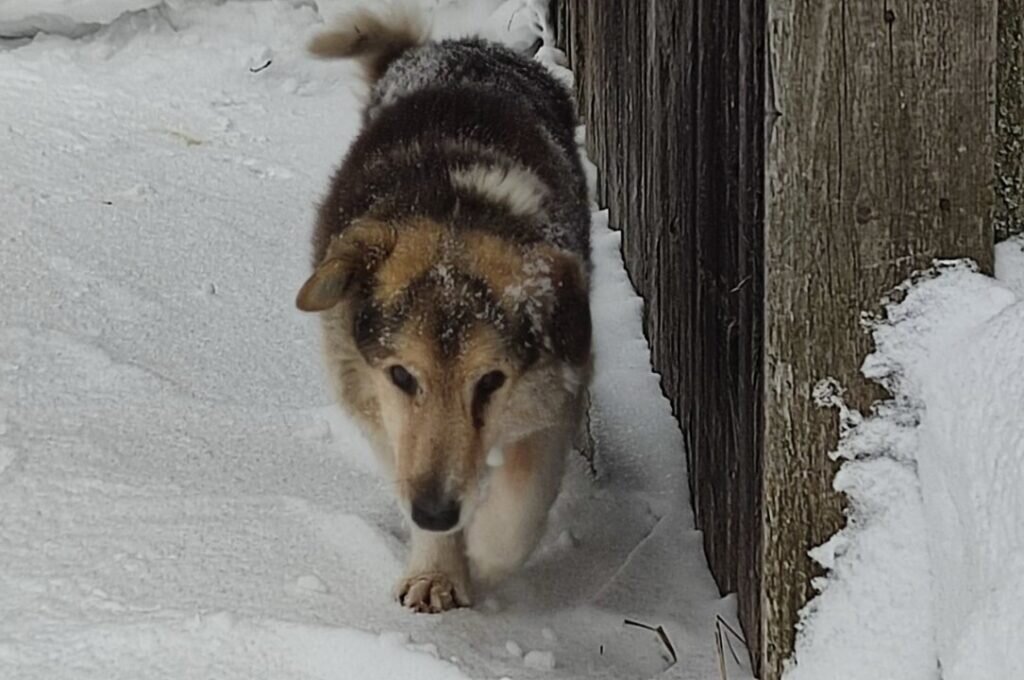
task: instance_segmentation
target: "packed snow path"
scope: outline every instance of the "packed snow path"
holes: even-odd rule
[[[594,419],[599,475],[594,481],[580,463],[569,476],[547,538],[526,572],[473,608],[435,617],[409,614],[389,598],[406,552],[402,522],[360,436],[330,403],[320,367],[315,320],[293,309],[294,294],[308,272],[308,237],[315,203],[358,124],[357,94],[345,66],[310,62],[300,49],[321,19],[311,2],[167,6],[127,15],[76,40],[43,35],[0,51],[0,605],[0,677],[7,679],[114,678],[568,678],[719,677],[714,635],[716,614],[731,616],[731,604],[717,599],[687,507],[681,439],[649,366],[635,298],[618,259],[618,236],[596,215],[594,308],[598,362]],[[622,623],[626,617],[665,628],[680,660],[673,665],[656,634]],[[730,679],[746,677],[733,665]]]

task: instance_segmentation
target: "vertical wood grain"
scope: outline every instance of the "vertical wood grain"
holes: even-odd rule
[[[996,240],[1002,240],[1016,234],[1024,234],[1024,0],[999,0],[998,19],[997,101],[996,213],[995,218]]]
[[[861,311],[876,311],[878,298],[914,270],[927,267],[933,258],[972,257],[987,271],[992,265],[996,0],[887,0],[883,2],[769,0],[768,20],[775,103],[780,113],[768,142],[766,191],[763,577],[761,621],[764,678],[778,678],[793,645],[798,612],[811,595],[811,578],[818,574],[806,551],[827,539],[842,524],[842,500],[831,491],[834,466],[827,454],[837,446],[837,416],[814,405],[810,394],[818,380],[833,377],[846,387],[850,404],[864,409],[880,394],[859,377],[859,367],[870,346],[861,326]]]

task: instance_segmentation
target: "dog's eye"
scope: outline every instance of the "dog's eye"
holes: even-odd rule
[[[500,371],[493,371],[486,374],[478,381],[476,389],[478,394],[483,397],[489,396],[495,392],[503,386],[506,380],[505,374]]]
[[[472,407],[472,414],[474,425],[478,428],[483,427],[483,421],[484,409],[489,400],[490,396],[496,391],[502,387],[506,380],[505,374],[500,371],[492,371],[481,377],[476,386],[474,392]]]
[[[394,365],[389,370],[389,375],[393,383],[401,390],[411,396],[416,394],[418,385],[415,377],[411,374],[402,366],[398,365]]]

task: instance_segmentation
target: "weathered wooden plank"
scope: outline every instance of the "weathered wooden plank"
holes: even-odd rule
[[[623,229],[623,253],[633,283],[645,299],[645,328],[652,347],[652,359],[683,427],[688,446],[692,498],[714,576],[723,592],[740,591],[740,615],[751,642],[757,644],[759,530],[760,353],[762,294],[764,0],[651,0],[633,3],[600,3],[566,0],[560,19],[561,35],[576,74],[579,105],[588,127],[588,150],[601,172],[599,200],[609,209],[612,224]]]
[[[677,386],[683,424],[687,437],[691,487],[698,527],[704,531],[705,546],[712,572],[722,592],[739,592],[741,622],[758,661],[759,547],[760,340],[762,324],[763,109],[764,89],[763,48],[764,2],[722,2],[707,0],[693,4],[693,48],[675,67],[694,71],[690,94],[693,134],[681,150],[682,157],[694,159],[689,182],[679,193],[692,206],[682,226],[683,261],[688,264],[674,279],[661,282],[660,291],[678,290],[675,295],[687,301],[680,358],[686,371]],[[671,328],[653,328],[654,347],[680,332]],[[659,200],[673,200],[670,189]]]
[[[822,542],[841,525],[841,501],[831,491],[833,466],[827,455],[838,439],[835,415],[812,404],[812,390],[819,380],[832,376],[848,388],[847,399],[855,406],[866,407],[878,394],[859,378],[858,368],[869,347],[860,325],[861,309],[873,309],[880,296],[916,268],[927,266],[933,257],[973,257],[986,269],[991,267],[994,147],[995,0],[935,0],[925,3],[903,0],[880,3],[769,0],[768,24],[775,104],[781,113],[769,139],[767,157],[765,284],[766,312],[764,408],[762,657],[764,678],[777,679],[792,648],[798,611],[811,594],[810,580],[816,573],[806,550]]]
[[[737,284],[729,291],[736,303],[735,314],[741,320],[734,377],[736,412],[744,414],[738,422],[746,434],[737,438],[737,453],[742,467],[734,482],[737,510],[748,514],[739,518],[738,532],[741,545],[734,563],[737,574],[738,613],[748,640],[755,672],[761,674],[761,643],[762,535],[761,524],[762,506],[763,396],[764,278],[764,211],[767,66],[765,44],[766,0],[739,2],[737,89],[739,127],[737,173],[741,189],[737,216],[739,221],[736,257],[739,271]]]
[[[997,105],[996,211],[995,216],[996,240],[1002,240],[1014,234],[1024,234],[1024,0],[999,0],[998,22]]]

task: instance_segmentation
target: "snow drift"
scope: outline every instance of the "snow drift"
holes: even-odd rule
[[[835,487],[849,496],[849,525],[812,554],[830,573],[818,586],[822,593],[806,608],[794,660],[786,676],[788,680],[895,678],[902,680],[971,680],[1024,677],[1024,511],[1024,290],[1024,240],[999,246],[997,270],[1002,281],[983,276],[966,263],[944,263],[924,281],[904,284],[886,306],[886,319],[873,327],[876,350],[864,363],[863,374],[887,387],[894,398],[877,405],[867,419],[846,409],[834,391],[823,396],[840,410],[845,429],[837,456],[848,461],[837,476]]]

